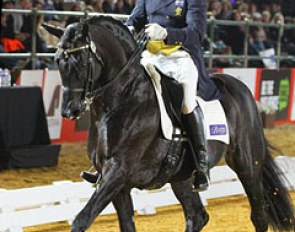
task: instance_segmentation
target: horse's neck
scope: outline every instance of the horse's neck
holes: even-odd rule
[[[137,64],[133,65],[121,76],[107,89],[106,89],[101,97],[99,104],[101,104],[105,112],[109,111],[113,113],[120,114],[122,110],[126,113],[133,111],[140,108],[145,108],[146,111],[148,111],[150,107],[157,104],[155,98],[155,94],[151,82],[148,77],[138,62]],[[143,112],[144,115],[147,112]]]
[[[104,75],[106,79],[111,80],[111,79],[116,77],[117,73],[119,73],[122,68],[127,64],[129,58],[132,54],[135,47],[131,45],[126,46],[126,42],[119,40],[121,39],[112,34],[113,32],[107,31],[109,30],[104,29],[105,33],[100,35],[101,36],[96,39],[98,40],[93,42],[96,42],[96,47],[100,47],[99,51],[103,57],[102,56],[104,63],[104,69],[108,71],[104,74]],[[99,27],[95,28],[92,34],[99,34]],[[95,36],[92,37],[95,38]]]

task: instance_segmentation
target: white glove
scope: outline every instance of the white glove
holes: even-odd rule
[[[146,27],[145,32],[150,39],[153,40],[165,40],[167,36],[167,30],[158,24],[148,24]]]
[[[127,26],[128,29],[133,36],[135,32],[135,30],[134,26]]]

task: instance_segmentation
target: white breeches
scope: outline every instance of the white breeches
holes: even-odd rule
[[[180,50],[175,52],[168,56],[161,54],[152,54],[147,51],[142,52],[142,57],[145,63],[150,63],[157,67],[160,71],[178,81],[183,86],[184,94],[182,113],[187,114],[192,112],[197,105],[195,97],[196,97],[196,91],[198,79],[198,71],[192,59],[186,51]]]

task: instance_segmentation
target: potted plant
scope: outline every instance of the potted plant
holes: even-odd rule
[[[262,102],[257,102],[258,109],[260,113],[262,119],[263,125],[263,127],[267,129],[271,129],[274,128],[275,124],[276,116],[276,110],[275,106],[268,104],[266,104]]]

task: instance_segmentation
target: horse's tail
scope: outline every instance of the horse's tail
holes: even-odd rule
[[[264,197],[266,202],[267,208],[268,220],[270,225],[274,231],[295,231],[295,227],[294,208],[287,189],[285,184],[286,179],[283,174],[279,167],[278,167],[270,153],[270,150],[278,150],[271,145],[266,141],[266,154],[264,163],[263,168],[263,177]]]

